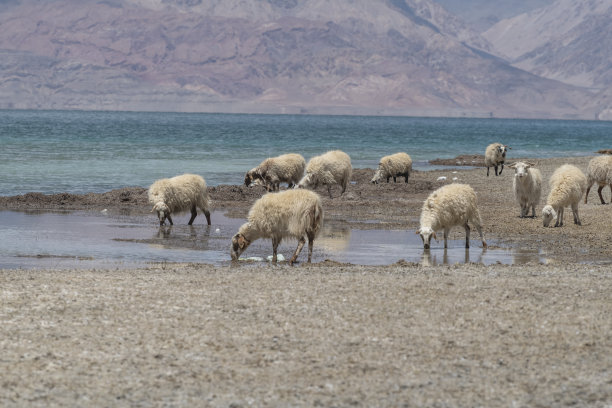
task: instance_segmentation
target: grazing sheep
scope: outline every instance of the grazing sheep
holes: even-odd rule
[[[504,145],[500,143],[493,143],[486,148],[484,161],[487,168],[487,176],[489,176],[489,168],[494,167],[496,176],[501,175],[504,167],[505,158],[508,146]],[[498,175],[498,168],[501,164],[501,169]]]
[[[248,222],[242,225],[237,233],[232,237],[231,254],[232,261],[236,261],[244,250],[255,240],[261,238],[272,238],[273,252],[272,262],[277,263],[277,248],[283,238],[292,237],[299,240],[296,250],[289,262],[291,265],[295,262],[305,243],[305,236],[308,237],[308,263],[311,262],[313,242],[322,226],[323,211],[319,195],[311,191],[294,189],[272,194],[266,194],[254,203],[248,214]]]
[[[484,248],[488,247],[482,231],[481,220],[476,201],[476,194],[471,186],[464,184],[449,184],[439,188],[429,195],[423,205],[420,220],[420,229],[415,232],[421,236],[425,249],[429,249],[432,237],[437,240],[436,231],[440,229],[444,229],[444,248],[447,248],[447,240],[450,229],[454,226],[463,225],[466,232],[466,248],[469,248],[470,228],[467,222],[471,221],[476,227],[479,233]]]
[[[351,177],[352,169],[350,157],[342,151],[336,150],[311,158],[308,163],[306,169],[306,173],[302,179],[298,182],[298,187],[303,188],[317,188],[318,184],[327,185],[329,195],[332,199],[331,186],[334,184],[340,184],[342,188],[341,195],[345,192]]]
[[[587,180],[582,171],[573,165],[565,164],[555,170],[549,181],[550,187],[551,188],[546,205],[542,210],[543,226],[547,227],[550,223],[552,219],[557,218],[556,222],[554,226],[559,227],[563,225],[563,215],[565,207],[571,206],[574,218],[574,223],[581,226],[581,223],[578,212],[578,205],[586,189]]]
[[[405,182],[408,182],[409,175],[412,170],[412,160],[410,156],[402,151],[382,158],[371,182],[376,184],[380,182],[381,180],[386,178],[388,184],[390,179],[392,176],[395,184],[397,177],[401,176],[405,177]]]
[[[174,225],[170,214],[184,212],[190,210],[192,215],[187,225],[192,225],[192,224],[197,215],[196,209],[199,208],[203,211],[206,217],[209,226],[211,222],[209,209],[210,203],[205,181],[201,176],[192,174],[184,174],[171,178],[161,179],[156,181],[149,187],[148,194],[148,198],[153,207],[152,211],[156,211],[160,222],[160,226],[164,225],[166,217],[171,225]]]
[[[247,187],[258,179],[263,181],[268,191],[276,191],[280,189],[280,182],[287,182],[288,188],[292,188],[302,178],[306,164],[305,160],[301,155],[292,153],[266,159],[258,166],[247,172],[245,176],[245,184]]]
[[[599,156],[592,159],[590,161],[587,168],[587,187],[584,200],[584,203],[587,204],[588,195],[593,184],[597,182],[599,186],[598,190],[598,194],[602,204],[606,204],[603,197],[602,192],[603,188],[608,184],[612,193],[612,156],[607,155],[605,156]]]
[[[529,207],[531,207],[532,212],[531,217],[535,219],[535,207],[540,201],[542,185],[542,177],[541,173],[538,169],[533,168],[534,164],[522,162],[518,162],[508,166],[515,169],[515,175],[513,181],[513,188],[516,200],[517,200],[521,208],[521,218],[527,217],[529,212]]]

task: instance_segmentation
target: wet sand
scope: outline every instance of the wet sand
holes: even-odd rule
[[[500,177],[487,177],[484,168],[415,172],[408,183],[373,185],[367,183],[374,170],[356,170],[347,194],[330,200],[321,189],[327,219],[356,228],[416,229],[422,201],[433,189],[455,177],[475,187],[487,239],[512,248],[541,248],[555,261],[549,264],[427,266],[402,261],[390,266],[362,266],[326,261],[311,265],[285,266],[215,266],[199,264],[161,264],[142,269],[114,270],[1,270],[0,279],[2,289],[0,381],[0,406],[81,406],[85,405],[166,406],[570,406],[608,407],[612,405],[612,285],[610,232],[612,228],[612,205],[601,205],[595,191],[591,191],[588,205],[580,204],[582,227],[569,222],[560,228],[542,228],[541,219],[521,219],[511,191],[512,172],[506,169]],[[0,197],[0,209],[73,209],[145,214],[150,210],[143,189],[129,188],[98,195]],[[210,189],[215,208],[230,216],[243,217],[262,191],[241,186],[220,186]],[[589,158],[562,158],[537,161],[545,179],[562,163],[574,163],[585,171]],[[454,228],[451,238],[462,239],[463,231]],[[478,240],[472,240],[473,250],[480,250]],[[549,191],[546,183],[541,204]]]

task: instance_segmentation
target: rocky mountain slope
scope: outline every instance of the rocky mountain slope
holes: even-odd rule
[[[608,106],[606,95],[595,103],[590,91],[537,76],[514,67],[491,55],[489,43],[431,0],[71,0],[14,0],[0,4],[0,25],[3,31],[0,41],[0,108],[57,108],[247,112],[289,112],[395,114],[593,118]]]
[[[499,22],[482,35],[492,43],[497,52],[508,59],[514,66],[544,77],[579,86],[604,89],[612,85],[612,0],[557,0],[549,6]]]

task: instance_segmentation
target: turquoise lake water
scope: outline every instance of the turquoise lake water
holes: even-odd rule
[[[375,168],[381,156],[403,150],[411,155],[417,169],[424,170],[430,168],[427,161],[436,158],[450,158],[462,154],[482,153],[489,143],[499,141],[512,147],[508,157],[540,157],[590,155],[601,148],[612,148],[612,122],[532,120],[340,116],[212,114],[57,111],[0,111],[0,195],[7,196],[31,192],[54,193],[68,192],[73,193],[102,192],[126,186],[148,186],[156,179],[191,172],[204,176],[209,185],[228,184],[241,184],[245,172],[268,157],[290,152],[301,153],[307,159],[331,149],[341,149],[349,154],[355,168]]]

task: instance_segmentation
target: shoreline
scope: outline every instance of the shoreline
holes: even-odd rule
[[[519,209],[512,192],[512,170],[506,167],[502,175],[486,177],[485,168],[439,169],[427,171],[413,171],[408,182],[373,184],[369,183],[375,169],[355,169],[347,192],[339,198],[339,187],[332,188],[334,199],[328,198],[325,187],[316,191],[321,195],[326,219],[357,229],[416,230],[423,201],[433,190],[456,179],[471,185],[477,193],[485,237],[510,248],[542,250],[559,262],[582,263],[612,263],[612,245],[609,241],[608,231],[612,230],[612,206],[600,204],[595,188],[591,189],[588,205],[581,202],[579,209],[583,225],[577,226],[569,222],[560,228],[544,228],[541,223],[541,211],[548,193],[548,178],[555,168],[565,163],[575,164],[585,172],[590,157],[567,157],[536,160],[543,175],[543,190],[540,204],[536,208],[536,218],[519,219]],[[133,187],[113,190],[105,193],[43,195],[39,193],[30,193],[20,196],[0,197],[0,210],[29,211],[33,210],[42,211],[96,211],[107,210],[111,213],[144,215],[151,214],[145,188]],[[245,187],[241,185],[221,185],[208,188],[214,211],[222,211],[227,218],[246,218],[249,207],[266,192],[263,187]],[[451,232],[456,239],[464,239],[463,229],[454,227]],[[605,202],[610,202],[609,189],[604,189]],[[183,223],[179,215],[176,223]]]

